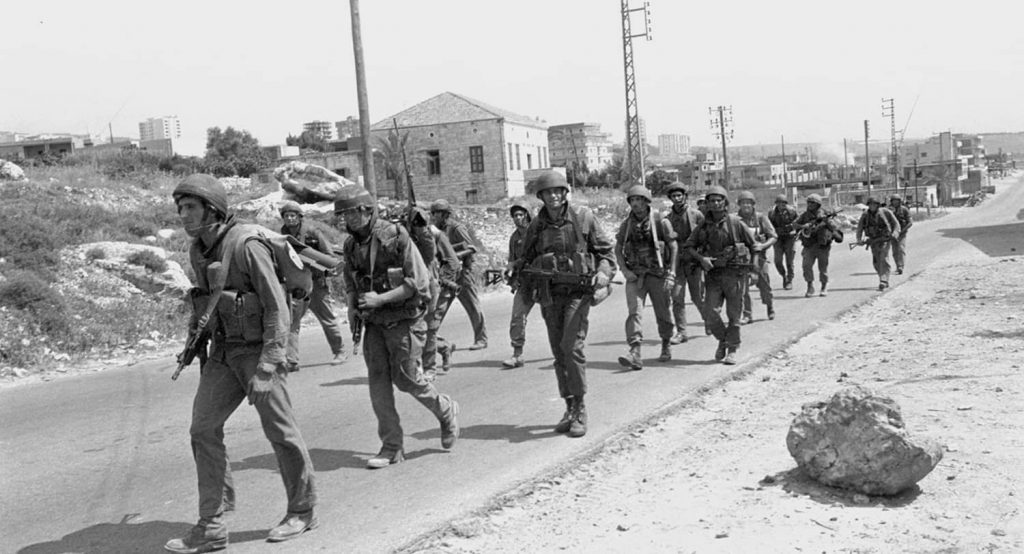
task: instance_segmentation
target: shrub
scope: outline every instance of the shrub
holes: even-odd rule
[[[6,280],[0,284],[0,306],[8,307],[23,312],[29,317],[29,321],[43,333],[49,334],[67,331],[68,325],[64,301],[60,294],[53,290],[42,277],[32,271],[17,270],[8,275]]]
[[[128,256],[126,262],[133,265],[139,265],[155,273],[162,273],[167,270],[167,264],[165,259],[147,248],[136,252]]]
[[[88,261],[92,261],[106,258],[106,253],[104,249],[100,247],[94,247],[86,252],[86,258]]]

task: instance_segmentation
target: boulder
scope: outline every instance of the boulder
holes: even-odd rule
[[[123,242],[106,241],[78,245],[69,249],[68,255],[81,262],[85,262],[91,258],[91,263],[127,281],[142,291],[154,293],[186,294],[192,285],[179,263],[169,259],[164,248],[146,245]],[[127,263],[127,258],[140,250],[149,250],[165,261],[167,266],[165,271],[157,273],[142,266]],[[103,256],[99,258],[89,255],[90,251],[103,250]]]
[[[908,436],[898,404],[890,398],[879,395],[864,387],[856,386],[836,392],[828,401],[806,404],[792,422],[786,439],[788,450],[798,464],[811,478],[825,485],[853,490],[870,495],[894,495],[911,487],[933,470],[942,458],[942,447],[927,439],[912,439]]]
[[[0,160],[0,180],[21,180],[25,179],[25,174],[21,167],[11,162],[1,159]]]

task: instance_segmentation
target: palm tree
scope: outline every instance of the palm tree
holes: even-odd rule
[[[410,174],[415,163],[419,158],[415,155],[410,156],[406,149],[409,136],[408,131],[401,135],[394,129],[390,129],[387,138],[378,138],[379,146],[377,153],[384,168],[386,179],[394,180],[394,199],[404,199],[408,197],[408,189],[406,169],[406,165],[408,161]]]

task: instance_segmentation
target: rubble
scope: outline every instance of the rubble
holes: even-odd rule
[[[906,430],[899,406],[893,399],[875,393],[866,387],[854,386],[835,393],[828,401],[806,404],[792,422],[786,440],[789,451],[798,464],[809,476],[822,484],[857,491],[867,495],[894,495],[908,489],[931,472],[942,458],[942,447],[927,439],[911,440]]]
[[[9,180],[16,181],[25,179],[25,175],[23,169],[12,162],[0,158],[0,180]]]

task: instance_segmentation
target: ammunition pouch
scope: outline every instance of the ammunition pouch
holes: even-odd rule
[[[223,290],[217,301],[216,313],[226,342],[245,343],[249,344],[262,342],[263,336],[262,305],[257,295],[252,292],[242,292],[231,290]]]

